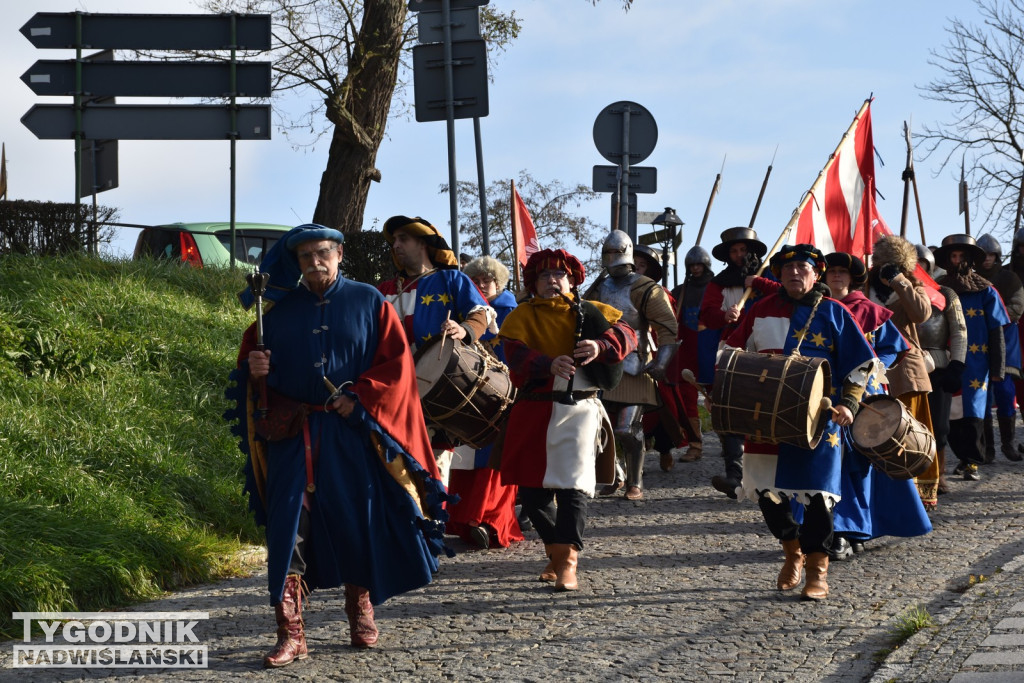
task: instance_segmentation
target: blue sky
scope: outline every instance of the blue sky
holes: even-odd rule
[[[671,205],[685,222],[681,254],[694,243],[714,179],[726,158],[722,185],[701,244],[710,249],[724,228],[747,224],[771,156],[779,148],[755,227],[764,242],[772,245],[866,97],[874,93],[873,118],[876,149],[886,165],[877,167],[881,213],[893,229],[899,231],[905,155],[902,121],[912,119],[914,129],[952,119],[950,107],[923,99],[919,88],[941,75],[928,53],[945,46],[949,16],[977,23],[977,7],[969,0],[825,2],[810,0],[636,0],[634,9],[623,14],[617,0],[603,0],[595,8],[584,0],[495,0],[495,6],[514,10],[524,23],[520,39],[491,66],[490,115],[481,122],[486,182],[528,171],[537,179],[588,184],[595,164],[606,164],[591,139],[594,120],[604,106],[623,99],[643,104],[658,122],[658,144],[643,165],[658,168],[658,192],[639,196],[639,211],[659,211]],[[55,0],[33,3],[0,0],[7,34],[0,42],[0,72],[5,94],[0,110],[0,138],[6,145],[11,198],[74,201],[72,142],[37,140],[18,120],[36,102],[70,100],[35,96],[18,78],[37,59],[71,58],[71,51],[37,50],[16,31],[37,10],[142,13],[199,11],[189,2],[170,0]],[[229,209],[228,142],[120,142],[120,188],[99,195],[101,203],[122,208],[122,221],[141,224],[227,220]],[[395,214],[422,215],[447,232],[449,203],[438,187],[447,180],[445,123],[417,123],[411,116],[392,120],[377,160],[383,181],[372,188],[365,217],[366,227]],[[277,129],[271,142],[238,142],[237,219],[292,224],[310,220],[326,158],[327,141],[298,149]],[[957,169],[934,176],[939,158],[922,160],[919,153],[916,165],[927,239],[934,245],[945,235],[963,231],[963,218],[957,214]],[[459,179],[477,179],[471,120],[456,121]],[[605,194],[579,210],[606,225],[610,198]],[[136,232],[126,228],[113,245],[113,253],[131,251]],[[919,242],[919,230],[912,210],[908,237]],[[981,207],[971,206],[972,219],[981,216]],[[286,99],[275,106],[301,106]]]

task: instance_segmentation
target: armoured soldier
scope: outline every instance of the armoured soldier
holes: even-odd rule
[[[930,356],[935,367],[928,375],[933,389],[929,396],[929,406],[934,434],[936,441],[939,470],[938,493],[943,494],[948,491],[945,479],[945,448],[948,442],[951,400],[954,393],[960,390],[967,349],[967,338],[966,325],[960,301],[956,294],[948,287],[940,285],[939,290],[946,303],[941,311],[933,303],[931,315],[926,322],[918,324],[917,329],[921,347]],[[916,245],[919,265],[931,276],[935,271],[935,260],[931,250],[922,245]]]
[[[635,272],[633,246],[628,234],[620,230],[612,230],[602,246],[602,261],[606,274],[588,292],[586,297],[612,306],[622,312],[624,321],[637,331],[638,348],[627,356],[623,363],[623,379],[617,387],[604,393],[603,400],[608,411],[625,460],[625,497],[630,500],[641,500],[644,445],[642,421],[643,412],[658,405],[655,381],[664,381],[669,363],[677,348],[677,326],[668,295],[659,283]],[[600,495],[611,495],[623,485],[618,479],[602,490]]]
[[[1001,382],[992,381],[990,388],[996,405],[1001,446],[1001,451],[1009,460],[1018,461],[1022,459],[1013,445],[1016,417],[1014,405],[1015,395],[1014,380],[1021,377],[1021,356],[1017,324],[1024,311],[1024,288],[1019,277],[1010,270],[1002,267],[1002,249],[998,241],[990,234],[979,236],[977,243],[986,253],[985,261],[975,269],[983,277],[990,281],[1003,300],[1012,325],[1004,327],[1006,358],[1006,375]],[[985,462],[993,462],[995,454],[995,439],[991,409],[985,411]]]
[[[723,340],[738,326],[742,312],[737,306],[745,291],[746,278],[756,272],[767,249],[765,244],[756,239],[756,232],[746,226],[726,229],[721,235],[722,242],[712,249],[713,256],[727,264],[726,268],[712,279],[705,291],[701,306],[700,323],[707,329],[717,331]],[[711,482],[713,487],[733,499],[737,497],[736,491],[742,479],[743,436],[723,433],[720,438],[725,466],[725,476],[715,475]],[[701,360],[701,366],[707,361],[709,352],[702,349],[704,356]],[[710,351],[710,363],[714,362],[715,350]]]

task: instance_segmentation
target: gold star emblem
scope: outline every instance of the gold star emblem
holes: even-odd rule
[[[835,447],[839,445],[839,436],[837,432],[828,434],[827,440],[830,446]]]
[[[427,335],[422,337],[422,342],[426,342],[433,338],[433,334],[429,333]]]
[[[869,344],[873,346],[875,342],[875,334],[873,330],[872,332],[868,332],[866,335],[866,339],[868,340]]]
[[[446,293],[438,295],[438,299],[442,304],[447,305],[451,301],[451,297]]]
[[[978,344],[972,344],[968,346],[971,353],[975,353],[979,352],[980,348]]]
[[[799,330],[795,330],[793,333],[793,337],[799,341],[802,341],[805,335],[804,331]]]
[[[872,376],[871,380],[870,380],[872,389],[881,390],[881,384],[878,380],[877,376]]]
[[[978,309],[970,308],[964,311],[966,317],[972,318],[980,315],[980,311]]]
[[[826,339],[824,335],[819,333],[812,334],[811,340],[816,346],[820,347],[824,347]]]
[[[988,352],[988,348],[987,344],[983,344],[981,348],[983,353],[987,354]]]
[[[428,305],[434,301],[434,296],[429,294],[421,296],[421,304]]]
[[[983,387],[983,383],[979,380],[975,379],[970,382],[970,386],[972,389],[979,390]]]

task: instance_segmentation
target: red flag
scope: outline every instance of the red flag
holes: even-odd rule
[[[810,197],[799,210],[795,242],[813,244],[827,254],[836,251],[849,253],[862,258],[871,253],[873,245],[879,238],[893,233],[879,213],[875,199],[875,176],[873,134],[869,98],[863,105],[835,151],[809,192]],[[945,303],[933,279],[919,266],[915,274],[925,284],[930,300],[941,309]]]
[[[519,265],[524,268],[530,255],[540,250],[533,221],[528,210],[517,191],[512,180],[511,187],[512,198],[511,211],[512,235],[516,253],[516,259]]]

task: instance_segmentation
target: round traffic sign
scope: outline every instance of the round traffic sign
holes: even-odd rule
[[[593,129],[593,139],[598,150],[605,159],[616,164],[621,164],[624,148],[624,127],[628,121],[628,148],[630,165],[641,162],[648,157],[655,147],[658,135],[656,122],[648,110],[638,103],[627,101],[619,101],[605,107],[596,118]]]

